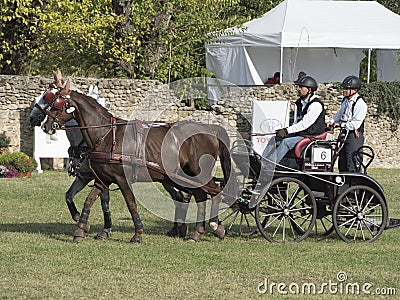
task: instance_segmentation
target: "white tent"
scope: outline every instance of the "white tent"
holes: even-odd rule
[[[278,70],[281,74],[281,82],[290,82],[296,79],[299,72],[304,71],[308,74],[313,76],[321,83],[342,81],[346,75],[359,75],[360,62],[365,56],[362,51],[366,49],[370,60],[371,50],[377,50],[377,70],[378,80],[385,81],[400,80],[400,68],[396,54],[400,46],[400,16],[374,1],[297,0],[286,0],[259,18],[245,23],[242,28],[233,28],[226,30],[226,34],[205,45],[206,49],[206,63],[207,69],[215,73],[216,77],[238,85],[257,85],[262,84]]]

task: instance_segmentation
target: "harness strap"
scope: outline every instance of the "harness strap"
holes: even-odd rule
[[[94,177],[94,178],[98,180],[100,184],[99,184],[95,182],[94,185],[102,191],[105,189],[109,189],[109,186],[108,186],[104,183],[93,169],[92,166],[91,161],[92,160],[88,159],[88,164],[91,171]]]
[[[136,161],[133,159],[134,155],[130,155],[117,153],[113,152],[97,151],[93,151],[88,154],[88,158],[91,160],[98,162],[115,163],[128,163],[130,164]]]
[[[182,181],[183,182],[190,184],[198,188],[200,188],[206,191],[207,192],[217,194],[221,192],[221,188],[213,188],[208,186],[202,185],[204,186],[200,186],[200,183],[187,178],[176,173],[169,172],[164,169],[163,169],[156,164],[151,162],[144,162],[143,160],[142,164],[143,164],[148,168],[160,173],[167,175],[169,177],[177,179]]]

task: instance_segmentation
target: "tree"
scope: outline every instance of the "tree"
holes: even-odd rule
[[[218,32],[226,28],[241,24],[251,18],[261,15],[281,1],[261,0],[145,0],[139,1],[125,0],[2,0],[2,22],[0,26],[0,35],[4,51],[0,54],[1,74],[37,74],[50,73],[55,69],[62,69],[64,74],[88,76],[119,77],[127,77],[145,79],[157,79],[164,82],[191,77],[197,77],[206,74],[205,65],[204,44],[210,37],[208,32]]]
[[[37,51],[36,39],[39,20],[39,14],[41,9],[45,4],[39,0],[1,0],[1,10],[0,35],[2,52],[0,52],[0,72],[3,74],[19,74],[24,73],[29,65],[29,62],[31,58]]]

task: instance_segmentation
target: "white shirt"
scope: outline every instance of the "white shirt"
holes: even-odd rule
[[[287,130],[289,134],[292,133],[300,132],[308,128],[315,123],[317,119],[321,113],[323,109],[322,105],[318,102],[314,102],[309,105],[309,106],[306,113],[303,118],[299,121],[297,115],[297,108],[296,106],[295,113],[295,117],[294,124],[288,127]],[[316,97],[315,95],[311,95],[313,96],[305,100],[302,100],[302,111],[306,105]]]
[[[359,129],[363,122],[366,116],[367,112],[367,105],[362,98],[358,99],[359,94],[357,93],[349,99],[345,97],[337,114],[332,118],[331,123],[340,123],[342,127],[344,127],[349,130],[355,130]],[[352,109],[354,104],[354,109],[352,114]],[[355,104],[353,103],[357,100],[357,102]]]

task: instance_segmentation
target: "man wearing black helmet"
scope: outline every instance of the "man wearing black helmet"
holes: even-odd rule
[[[348,130],[348,135],[343,147],[340,152],[339,155],[338,167],[340,172],[360,172],[361,170],[360,161],[353,159],[353,153],[364,144],[364,122],[367,111],[367,105],[360,95],[358,93],[361,87],[361,82],[359,78],[353,75],[350,75],[345,78],[341,84],[343,91],[343,99],[339,111],[327,124],[328,126],[333,125],[339,125]]]
[[[288,152],[302,139],[304,135],[317,135],[323,133],[325,130],[325,109],[323,103],[318,99],[314,93],[318,89],[318,84],[314,78],[310,76],[305,76],[294,82],[297,86],[299,97],[295,104],[294,123],[289,127],[276,130],[276,137],[273,137],[263,153],[263,157],[272,162],[279,163],[286,154]],[[276,144],[276,151],[272,150]]]

